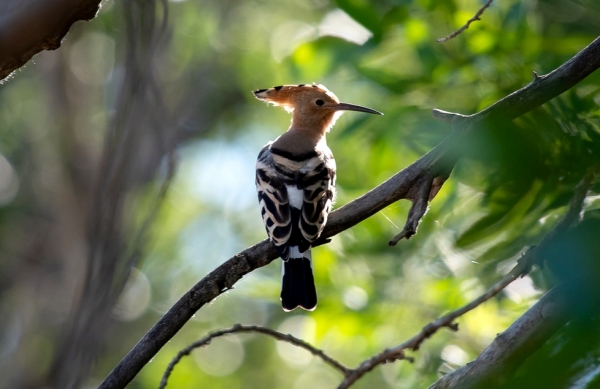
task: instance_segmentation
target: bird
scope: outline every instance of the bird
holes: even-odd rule
[[[354,111],[383,115],[381,112],[361,106],[342,102],[322,84],[311,84],[283,85],[253,91],[254,96],[261,101],[283,108],[292,114],[291,124],[288,130],[273,141],[267,143],[259,152],[256,167],[256,188],[263,222],[269,238],[279,255],[283,259],[281,292],[280,297],[283,310],[289,312],[299,307],[308,311],[313,311],[318,303],[312,268],[311,245],[318,240],[325,226],[335,198],[336,164],[333,155],[326,142],[326,135],[344,111]]]

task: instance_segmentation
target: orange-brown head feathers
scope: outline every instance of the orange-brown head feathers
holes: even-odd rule
[[[325,105],[325,102],[334,105],[339,103],[339,99],[323,85],[313,83],[314,84],[286,85],[257,90],[253,92],[257,99],[270,103],[276,106],[280,106],[289,112],[293,112],[297,108],[311,103],[320,99]]]
[[[293,112],[292,128],[316,130],[324,134],[335,123],[335,119],[345,110],[357,111],[375,114],[382,114],[380,112],[364,107],[345,103],[341,103],[337,97],[323,85],[312,83],[314,84],[285,85],[264,89],[260,89],[253,92],[256,98],[276,106],[280,106],[289,112]]]

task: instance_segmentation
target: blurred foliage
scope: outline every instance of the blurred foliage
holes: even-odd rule
[[[338,165],[338,207],[363,194],[426,153],[447,135],[451,128],[430,118],[432,107],[471,115],[532,81],[532,71],[544,74],[558,67],[600,34],[600,8],[593,0],[498,0],[459,37],[442,44],[434,42],[463,25],[485,2],[468,0],[309,0],[201,1],[169,1],[168,41],[160,65],[165,104],[173,109],[173,131],[179,131],[179,170],[153,230],[146,258],[138,265],[114,314],[118,324],[88,383],[93,388],[175,301],[208,272],[243,248],[265,238],[254,193],[254,163],[261,146],[287,129],[289,114],[257,102],[249,91],[274,85],[315,82],[324,84],[342,100],[384,111],[383,118],[346,113],[327,138]],[[431,320],[470,301],[509,270],[526,247],[537,244],[563,214],[574,187],[589,166],[600,159],[600,73],[595,73],[560,97],[511,123],[502,123],[465,139],[462,158],[422,221],[417,235],[391,249],[386,242],[401,229],[411,203],[400,201],[313,251],[319,302],[317,311],[284,313],[279,304],[280,265],[278,261],[245,277],[234,289],[201,310],[128,386],[135,389],[156,387],[168,363],[178,350],[210,331],[239,323],[264,325],[299,336],[349,366],[410,337]],[[45,380],[57,339],[83,284],[86,259],[85,240],[74,221],[85,217],[84,200],[63,188],[89,181],[100,153],[123,69],[124,21],[120,6],[108,0],[96,20],[75,26],[59,51],[40,54],[0,88],[0,335],[0,375],[29,388]],[[557,281],[547,267],[511,284],[501,295],[459,319],[460,332],[440,331],[415,354],[415,363],[398,362],[380,367],[359,381],[355,388],[425,388],[441,375],[473,359],[502,331]],[[310,355],[255,334],[221,340],[183,360],[173,371],[169,388],[334,387],[342,377]],[[577,381],[584,388],[598,387],[598,341],[599,321],[588,313],[562,330],[519,371],[520,380],[531,383],[531,377],[548,379],[547,387],[567,387]],[[553,253],[560,270],[560,257],[594,259],[576,238],[566,239]],[[598,183],[586,201],[587,212],[600,208]],[[590,221],[581,234],[594,240],[599,227]],[[144,205],[145,193],[135,193],[129,202]],[[561,377],[553,381],[547,367]]]

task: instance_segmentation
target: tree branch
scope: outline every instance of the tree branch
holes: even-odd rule
[[[415,234],[416,234],[418,225],[428,208],[428,203],[434,179],[427,174],[425,174],[422,179],[416,185],[416,193],[412,196],[409,194],[408,198],[412,200],[412,205],[409,211],[407,220],[405,226],[401,232],[388,242],[389,246],[395,246],[399,240],[404,238],[408,239]]]
[[[534,78],[531,83],[502,99],[475,115],[469,116],[473,118],[477,117],[481,120],[491,118],[495,120],[499,119],[512,120],[551,100],[577,84],[600,67],[600,36],[565,63],[553,71],[545,75],[534,74]]]
[[[6,78],[15,70],[22,66],[41,50],[54,50],[60,47],[61,41],[75,22],[79,20],[90,20],[94,18],[100,8],[100,0],[4,0],[0,7],[0,81]]]
[[[173,359],[169,364],[164,374],[160,384],[159,389],[165,389],[168,379],[175,366],[184,356],[188,355],[195,349],[208,345],[213,339],[227,335],[239,333],[261,333],[272,337],[277,340],[289,343],[306,350],[312,354],[320,358],[326,363],[335,369],[339,371],[342,375],[347,376],[353,371],[348,368],[322,351],[303,341],[289,334],[284,334],[266,327],[258,326],[248,326],[236,324],[232,328],[216,331],[182,349]]]
[[[459,29],[455,31],[449,35],[445,37],[437,39],[436,41],[441,43],[449,40],[459,35],[460,34],[469,27],[472,22],[476,21],[481,20],[480,18],[481,16],[484,12],[491,4],[493,0],[488,0],[484,6],[478,10],[476,14],[471,18]]]
[[[486,120],[511,120],[537,107],[569,89],[600,67],[600,37],[567,62],[549,74],[537,78],[531,83],[477,114],[469,116],[451,115],[454,132],[436,147],[415,162],[372,190],[335,211],[331,214],[323,233],[323,239],[331,237],[357,224],[398,200],[406,198],[410,191],[425,174],[435,177],[449,173],[460,156],[455,155],[459,139],[473,129],[482,126]],[[267,239],[236,255],[212,271],[187,292],[149,331],[105,379],[100,388],[122,388],[129,383],[142,368],[178,331],[201,307],[229,289],[246,274],[269,263],[277,257],[275,249]],[[434,115],[448,117],[438,111]]]
[[[347,389],[364,375],[372,370],[377,366],[382,364],[401,359],[407,359],[405,352],[407,349],[415,351],[419,349],[420,345],[440,329],[446,327],[454,331],[458,331],[458,324],[454,320],[485,302],[497,294],[518,277],[526,274],[524,265],[518,264],[510,273],[501,280],[495,284],[482,295],[464,306],[441,317],[423,327],[421,331],[406,341],[392,348],[387,349],[376,355],[366,360],[340,383],[337,389]]]
[[[365,374],[371,371],[378,365],[401,359],[413,360],[405,355],[404,351],[408,349],[414,351],[418,350],[423,342],[443,327],[447,327],[454,331],[458,331],[458,324],[453,322],[459,317],[474,309],[496,295],[517,278],[523,276],[529,272],[533,264],[539,260],[538,253],[552,243],[553,238],[563,233],[578,222],[587,192],[593,183],[599,168],[597,166],[587,172],[575,189],[567,211],[553,229],[547,234],[539,245],[526,252],[509,273],[480,296],[462,307],[443,316],[423,327],[421,331],[411,338],[399,345],[385,350],[360,364],[356,369],[348,368],[322,351],[299,339],[261,326],[248,326],[236,325],[232,328],[216,331],[180,351],[170,363],[165,371],[159,389],[166,387],[168,378],[175,366],[184,356],[188,355],[195,349],[209,344],[212,339],[226,335],[244,332],[256,332],[268,335],[278,340],[284,341],[305,349],[342,373],[345,378],[337,389],[347,389]],[[534,306],[527,315],[536,315],[540,309]],[[536,333],[538,342],[545,339]],[[554,303],[554,297],[545,297],[550,301]],[[510,344],[529,342],[514,341]],[[507,352],[507,356],[512,354]]]
[[[506,276],[491,287],[483,294],[474,300],[460,308],[428,324],[417,334],[400,345],[387,349],[362,363],[352,374],[347,376],[337,389],[346,389],[364,375],[378,365],[394,360],[406,358],[404,351],[408,349],[415,351],[419,349],[421,343],[443,327],[447,327],[454,331],[458,331],[458,324],[454,323],[454,320],[475,308],[496,295],[517,278],[526,275],[530,270],[533,264],[540,263],[541,258],[539,254],[551,244],[556,236],[564,233],[579,221],[579,216],[582,210],[586,194],[593,183],[600,167],[597,166],[588,170],[575,189],[567,211],[556,225],[542,240],[539,245],[528,250],[519,260],[514,268]],[[448,387],[463,387],[462,384]],[[518,343],[518,340],[511,343]]]
[[[472,362],[446,375],[432,385],[429,389],[464,388],[494,388],[506,384],[517,368],[534,352],[540,347],[558,330],[573,318],[573,314],[575,309],[568,292],[573,287],[565,283],[552,289],[524,314],[520,317],[505,331],[497,336],[493,343],[489,346]],[[596,294],[588,294],[586,301],[580,302],[590,309],[597,310],[600,306],[600,297]]]
[[[572,318],[575,304],[569,299],[567,291],[574,287],[565,283],[553,289],[549,292],[505,331],[497,337],[495,341],[474,361],[445,376],[432,385],[430,389],[439,389],[459,387],[464,388],[494,387],[510,378],[518,366],[544,343],[559,329]],[[557,238],[578,223],[586,195],[598,174],[600,166],[596,165],[588,170],[575,189],[568,210],[557,224],[542,240],[539,245],[533,248],[518,263],[517,267],[522,266],[526,270],[535,263],[540,264],[543,259],[541,255]],[[600,297],[593,293],[588,293],[586,301],[582,302],[587,308],[600,305]]]

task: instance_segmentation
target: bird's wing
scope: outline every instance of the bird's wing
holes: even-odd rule
[[[319,238],[327,221],[328,216],[332,208],[335,195],[335,186],[336,168],[335,161],[328,149],[328,152],[320,154],[318,160],[314,167],[303,176],[301,184],[303,191],[303,203],[299,220],[299,225],[303,238],[304,238],[300,245],[301,252],[309,248],[311,244]]]
[[[292,218],[287,189],[283,178],[278,172],[274,165],[270,148],[272,143],[268,143],[259,154],[256,167],[256,186],[258,194],[258,199],[261,209],[262,219],[270,239],[281,257],[286,261],[289,257],[289,248],[287,243],[292,233]]]

